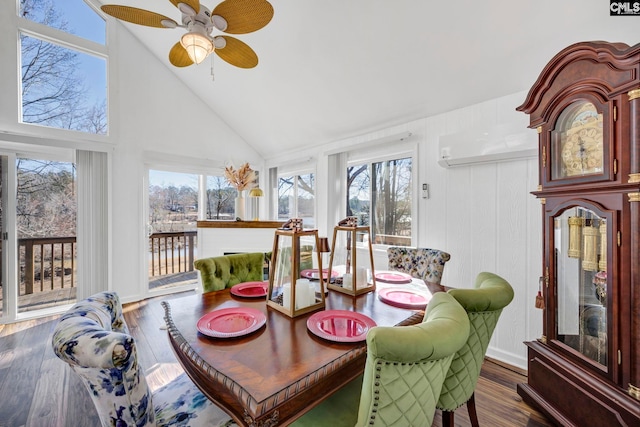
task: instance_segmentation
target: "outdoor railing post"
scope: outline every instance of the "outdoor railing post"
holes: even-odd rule
[[[27,240],[23,243],[25,243],[25,294],[33,294],[34,274],[34,266],[33,245],[33,241]]]
[[[195,242],[194,244],[195,236],[193,235],[189,235],[188,238],[188,259],[186,269],[186,271],[193,271],[194,255],[194,248]]]

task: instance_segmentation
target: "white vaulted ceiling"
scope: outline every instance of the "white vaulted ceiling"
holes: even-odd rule
[[[259,65],[252,69],[235,68],[216,57],[214,61],[215,81],[211,79],[210,60],[187,68],[174,68],[167,60],[169,50],[184,31],[180,29],[156,29],[127,23],[123,24],[202,100],[266,159],[283,152],[335,141],[529,89],[546,63],[564,47],[579,41],[600,40],[633,44],[640,42],[640,16],[610,17],[608,0],[470,0],[448,1],[416,0],[271,0],[275,13],[271,22],[258,32],[236,36],[251,46],[259,56]],[[115,3],[151,10],[179,20],[181,13],[167,0],[102,0],[102,3]],[[212,10],[218,1],[201,2]]]

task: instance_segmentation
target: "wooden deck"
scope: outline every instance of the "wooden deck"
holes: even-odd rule
[[[53,290],[47,290],[26,295],[22,295],[18,297],[18,311],[21,313],[73,303],[76,301],[77,291],[75,287],[66,287],[64,288],[57,288]],[[194,284],[197,280],[197,274],[196,271],[185,272],[149,278],[149,289],[163,289],[185,285]],[[2,289],[0,286],[0,307],[2,307]]]

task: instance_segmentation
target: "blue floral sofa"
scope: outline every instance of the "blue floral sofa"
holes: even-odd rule
[[[227,414],[207,399],[184,374],[152,393],[147,384],[146,379],[137,357],[136,344],[127,327],[118,295],[112,292],[101,292],[77,303],[61,317],[55,327],[52,339],[53,351],[60,359],[68,364],[74,372],[80,376],[90,394],[103,426],[219,426],[234,425]]]

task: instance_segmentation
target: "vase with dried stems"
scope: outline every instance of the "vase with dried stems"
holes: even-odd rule
[[[245,220],[245,202],[244,191],[253,186],[256,176],[255,172],[249,165],[249,163],[244,163],[240,168],[236,169],[232,166],[233,165],[225,167],[225,177],[231,186],[233,186],[237,191],[237,195],[235,199],[235,216],[236,220]]]

